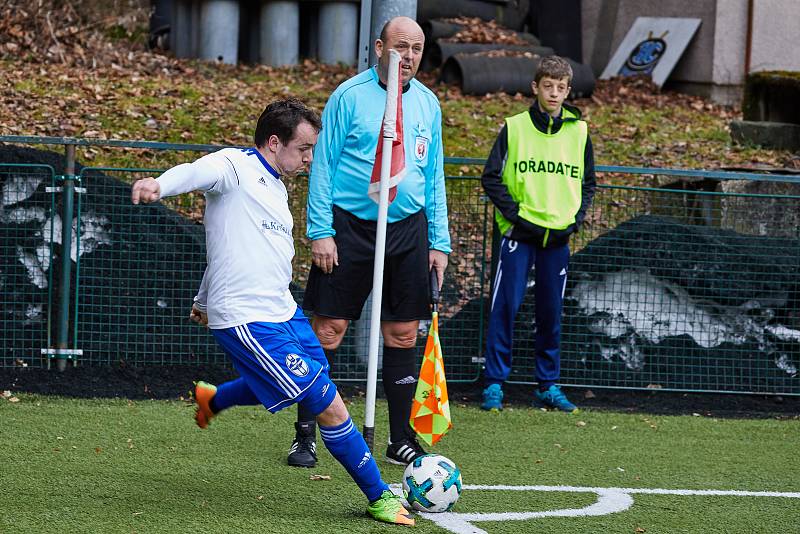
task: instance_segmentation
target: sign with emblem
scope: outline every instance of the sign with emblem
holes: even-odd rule
[[[600,78],[607,79],[613,76],[642,74],[651,76],[653,82],[660,87],[664,84],[691,41],[701,23],[701,19],[691,18],[638,17],[609,61]]]
[[[285,362],[286,366],[291,372],[297,376],[302,377],[306,376],[309,372],[309,368],[306,362],[298,354],[290,353],[286,355]]]

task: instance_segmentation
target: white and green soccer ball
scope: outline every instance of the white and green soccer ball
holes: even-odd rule
[[[441,512],[450,511],[458,500],[462,490],[462,478],[459,468],[450,460],[443,456],[435,454],[427,454],[417,458],[406,467],[402,481],[402,485],[404,496],[411,507],[417,510],[427,512]]]

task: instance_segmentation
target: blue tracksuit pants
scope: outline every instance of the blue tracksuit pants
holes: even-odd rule
[[[485,384],[503,383],[511,373],[514,324],[515,318],[527,289],[529,272],[534,269],[535,323],[535,375],[540,387],[546,387],[555,383],[560,377],[560,342],[562,303],[566,284],[569,255],[568,245],[550,249],[538,248],[534,245],[518,242],[504,237],[501,242],[499,259],[491,297],[491,307],[485,357]]]

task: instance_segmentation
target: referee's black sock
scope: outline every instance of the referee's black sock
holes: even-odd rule
[[[313,423],[316,421],[316,417],[310,409],[304,406],[300,403],[297,404],[298,408],[297,423]]]
[[[385,393],[388,402],[390,429],[390,438],[393,443],[408,438],[409,419],[412,403],[416,388],[417,376],[417,348],[400,348],[383,346],[383,364],[382,379]]]

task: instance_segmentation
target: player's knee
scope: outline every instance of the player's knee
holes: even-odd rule
[[[343,338],[347,328],[348,321],[343,319],[335,319],[315,316],[313,322],[313,328],[323,348],[327,350],[335,350],[340,344]]]
[[[412,348],[416,346],[417,336],[417,325],[401,325],[395,324],[383,330],[384,341],[386,346],[400,348]]]
[[[397,336],[393,336],[389,338],[385,338],[385,342],[387,346],[406,349],[415,347],[417,338],[415,333],[413,334],[405,334]]]
[[[339,393],[337,392],[331,404],[317,416],[317,420],[320,425],[328,427],[343,424],[349,417],[349,413]]]

